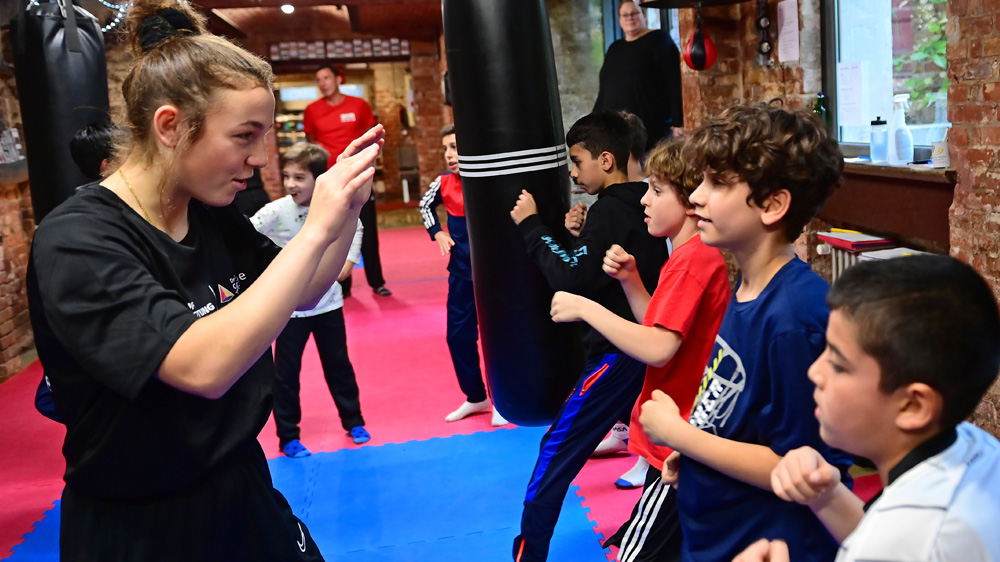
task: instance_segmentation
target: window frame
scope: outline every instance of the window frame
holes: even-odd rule
[[[825,97],[829,122],[836,141],[839,137],[837,66],[839,55],[838,31],[839,25],[838,11],[839,5],[839,0],[822,1],[821,20],[821,36],[822,86]],[[870,156],[870,143],[850,143],[838,141],[841,151],[845,158],[866,157]],[[924,145],[914,145],[914,161],[929,160],[931,156],[931,147]]]

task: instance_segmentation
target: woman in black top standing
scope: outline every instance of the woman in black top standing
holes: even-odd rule
[[[267,165],[266,140],[274,121],[273,75],[267,62],[205,31],[204,18],[180,0],[138,0],[130,10],[136,59],[122,86],[126,107],[123,126],[129,137],[107,179],[83,187],[40,222],[33,243],[27,280],[30,311],[39,356],[51,384],[53,400],[67,430],[63,451],[67,463],[61,507],[60,551],[62,561],[175,560],[312,561],[323,560],[307,529],[272,485],[266,459],[256,438],[269,415],[274,371],[270,345],[296,308],[309,308],[330,287],[343,266],[362,204],[367,201],[384,131],[377,126],[349,146],[334,167],[318,178],[310,214],[300,234],[281,250],[254,229],[231,202],[255,170]]]
[[[600,74],[600,91],[593,110],[623,110],[633,113],[641,119],[647,130],[647,152],[659,139],[672,136],[672,129],[683,127],[682,96],[680,70],[680,54],[672,39],[663,30],[649,30],[642,12],[633,0],[621,0],[618,9],[619,21],[625,37],[615,41],[608,49]]]

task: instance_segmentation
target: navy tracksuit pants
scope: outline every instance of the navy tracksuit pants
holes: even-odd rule
[[[581,376],[549,429],[541,440],[539,456],[526,491],[520,534],[514,541],[513,559],[520,562],[536,562],[546,560],[550,542],[568,487],[606,434],[618,420],[628,420],[643,385],[646,365],[624,354],[609,354],[589,359]]]
[[[487,396],[480,365],[480,358],[478,346],[478,321],[472,280],[451,274],[448,279],[447,312],[447,342],[459,385],[469,402],[476,403],[486,400]]]

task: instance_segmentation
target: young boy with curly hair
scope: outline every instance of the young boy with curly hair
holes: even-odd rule
[[[770,474],[783,455],[800,446],[812,446],[845,474],[850,458],[822,443],[811,405],[812,386],[806,372],[825,346],[827,284],[796,256],[791,244],[837,186],[844,161],[836,143],[812,115],[762,104],[731,107],[694,132],[684,150],[690,165],[704,172],[702,184],[690,195],[703,243],[729,250],[740,267],[740,279],[725,314],[708,361],[693,410],[687,421],[678,407],[688,405],[656,390],[642,407],[640,421],[653,442],[674,449],[664,466],[664,481],[677,480],[677,499],[683,535],[682,559],[686,561],[728,561],[761,536],[786,539],[797,561],[828,561],[836,552],[836,542],[807,508],[781,501],[770,489]]]

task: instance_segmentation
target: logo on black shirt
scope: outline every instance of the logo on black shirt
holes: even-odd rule
[[[235,295],[220,284],[218,287],[218,291],[220,303],[226,303],[233,299]]]

